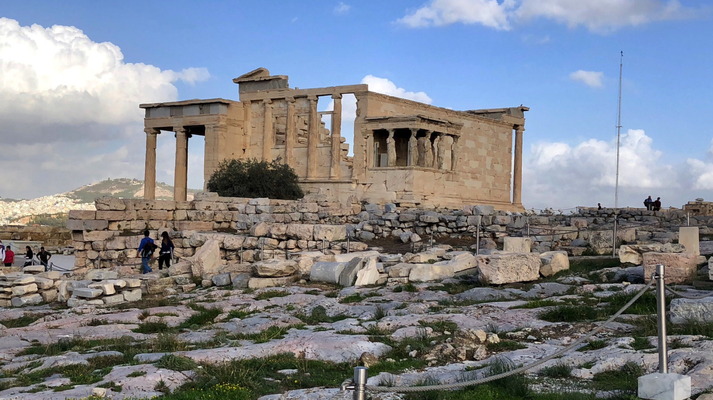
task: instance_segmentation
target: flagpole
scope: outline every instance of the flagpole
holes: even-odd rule
[[[623,63],[623,51],[621,51],[620,62],[619,92],[618,97],[618,105],[617,134],[616,163],[615,193],[614,218],[614,226],[613,249],[612,256],[616,258],[617,221],[618,215],[618,197],[619,177],[620,155],[620,143],[621,121],[621,111],[622,89]]]

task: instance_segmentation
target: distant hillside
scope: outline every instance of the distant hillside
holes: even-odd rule
[[[97,197],[110,196],[127,199],[139,198],[143,198],[144,189],[142,180],[122,178],[110,179],[95,183],[83,186],[77,189],[61,194],[69,198],[77,200],[83,203],[93,203]],[[158,181],[156,189],[156,199],[169,200],[173,199],[173,186]],[[192,199],[193,195],[198,190],[188,189],[188,199]]]

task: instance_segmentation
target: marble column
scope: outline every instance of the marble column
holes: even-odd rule
[[[387,140],[387,164],[390,168],[396,166],[396,152],[394,135],[395,131],[394,129],[388,129],[389,134]]]
[[[230,155],[226,154],[227,125],[205,125],[205,132],[204,163],[204,191],[207,191],[207,185],[212,175],[218,167],[220,161],[226,158],[235,158]]]
[[[250,140],[252,132],[252,101],[244,101],[243,104],[244,110],[243,133],[243,146],[242,146],[245,151],[243,155],[249,159],[250,151]]]
[[[152,128],[145,128],[144,130],[146,134],[146,147],[145,168],[144,191],[144,199],[151,200],[155,200],[156,176],[156,152],[157,136],[160,132],[159,130]]]
[[[308,139],[307,160],[307,178],[316,178],[317,172],[318,151],[319,133],[320,121],[318,111],[317,112],[318,97],[314,95],[309,95],[308,99],[310,103],[309,114]]]
[[[274,146],[274,136],[275,138],[274,127],[273,115],[272,100],[270,99],[266,99],[262,101],[264,105],[263,144],[263,150],[262,152],[264,161],[271,162],[272,160],[272,150]]]
[[[437,169],[441,167],[439,164],[439,150],[441,138],[441,134],[439,133],[435,133],[436,137],[434,141],[433,140],[432,148],[433,160],[432,165],[429,166]]]
[[[418,128],[410,128],[411,134],[408,145],[408,161],[407,165],[414,166],[418,165],[419,161],[419,157],[418,144],[416,136],[417,136]]]
[[[339,179],[341,175],[341,133],[342,111],[342,94],[334,94],[332,97],[334,105],[331,120],[331,158],[330,179]]]
[[[522,206],[522,162],[523,134],[525,129],[521,126],[516,126],[515,131],[514,168],[513,185],[513,205],[518,206]]]
[[[459,136],[452,136],[453,142],[451,148],[451,170],[454,171],[457,169],[458,154],[458,144]]]
[[[188,156],[188,135],[184,127],[174,127],[176,142],[175,170],[174,175],[174,201],[186,201],[187,197],[187,178]]]
[[[294,144],[296,139],[295,111],[295,99],[291,97],[286,98],[287,104],[286,129],[285,136],[285,158],[284,162],[291,167],[295,168],[294,161]]]

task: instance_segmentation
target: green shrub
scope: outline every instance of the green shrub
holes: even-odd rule
[[[156,367],[161,368],[167,369],[175,371],[183,371],[192,370],[198,366],[192,359],[185,357],[171,354],[167,354],[162,357],[155,363]]]
[[[570,378],[573,367],[565,364],[561,362],[559,362],[551,366],[543,368],[539,371],[538,375],[553,378]]]
[[[207,183],[207,189],[212,192],[217,192],[220,196],[231,197],[238,197],[284,199],[294,200],[302,198],[304,194],[298,184],[298,176],[292,168],[278,159],[272,162],[260,161],[254,159],[244,160],[231,159],[222,161]]]

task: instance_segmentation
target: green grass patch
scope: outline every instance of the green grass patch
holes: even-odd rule
[[[496,352],[501,352],[518,350],[527,348],[527,346],[518,342],[510,340],[501,340],[497,343],[487,343],[486,347],[489,351]]]
[[[172,354],[167,354],[162,357],[155,363],[156,367],[161,368],[167,369],[175,371],[186,371],[195,369],[197,366],[196,362],[189,358]]]
[[[227,319],[234,319],[232,318],[244,319],[252,315],[257,313],[257,311],[232,310],[227,314]]]
[[[267,290],[255,296],[255,300],[267,300],[272,298],[281,297],[285,297],[291,294],[287,291],[283,290]]]
[[[581,347],[576,351],[583,352],[592,350],[596,350],[604,348],[607,346],[607,342],[604,340],[591,340],[593,341],[589,341],[587,345]]]
[[[649,339],[650,338],[644,337],[635,337],[633,343],[632,341],[631,347],[635,350],[643,350],[647,349],[654,348]]]
[[[300,329],[304,327],[304,325],[291,325],[289,326],[280,327],[276,326],[272,326],[261,332],[252,334],[242,334],[244,333],[235,334],[228,336],[233,340],[248,340],[252,341],[256,343],[265,343],[275,339],[282,339],[286,335],[289,330],[293,328]]]
[[[445,283],[440,286],[429,286],[427,290],[438,291],[445,291],[453,295],[462,293],[466,291],[480,286],[480,284],[475,282],[468,282],[463,281],[455,283]]]
[[[163,333],[173,331],[166,323],[161,321],[155,322],[143,322],[139,324],[137,328],[133,329],[132,332],[146,334]]]
[[[42,315],[36,314],[26,314],[21,317],[13,319],[9,319],[1,320],[0,323],[7,328],[17,328],[26,327],[33,323],[42,317]]]
[[[551,322],[578,322],[595,320],[599,318],[599,312],[593,307],[586,305],[582,305],[578,306],[574,305],[562,305],[546,310],[537,315],[540,319]]]
[[[451,334],[455,332],[458,328],[457,324],[453,322],[448,320],[426,321],[418,321],[419,324],[424,327],[428,327],[432,328],[434,332],[438,332],[442,333],[447,331],[451,333]]]
[[[571,373],[573,369],[573,367],[565,364],[561,362],[559,362],[554,365],[541,369],[538,373],[538,375],[546,377],[555,378],[567,378],[571,377]]]
[[[511,308],[518,309],[530,309],[548,307],[559,306],[563,303],[551,300],[545,300],[539,299],[537,300],[533,300],[529,301],[525,304]]]
[[[301,320],[308,325],[316,325],[320,323],[331,323],[339,321],[348,318],[348,316],[341,314],[334,316],[330,317],[327,313],[326,309],[322,306],[315,306],[311,311],[310,315],[303,313],[298,313],[294,314],[295,317]]]
[[[419,291],[417,287],[412,283],[408,283],[404,285],[400,285],[393,288],[393,292],[409,292],[414,293]]]
[[[592,382],[592,386],[598,390],[613,391],[621,395],[636,395],[638,384],[638,378],[644,374],[642,367],[633,362],[628,362],[621,369],[602,372],[594,375]]]
[[[127,375],[127,377],[137,377],[144,376],[148,373],[145,371],[135,371]]]
[[[222,313],[222,309],[216,307],[212,308],[207,308],[203,306],[195,304],[189,304],[188,306],[198,313],[192,315],[185,321],[181,323],[178,327],[178,329],[197,329],[206,325],[212,324],[215,318]]]
[[[338,301],[340,302],[339,303],[345,304],[361,302],[363,300],[367,298],[368,297],[364,297],[359,293],[354,293],[352,294],[347,296]]]

